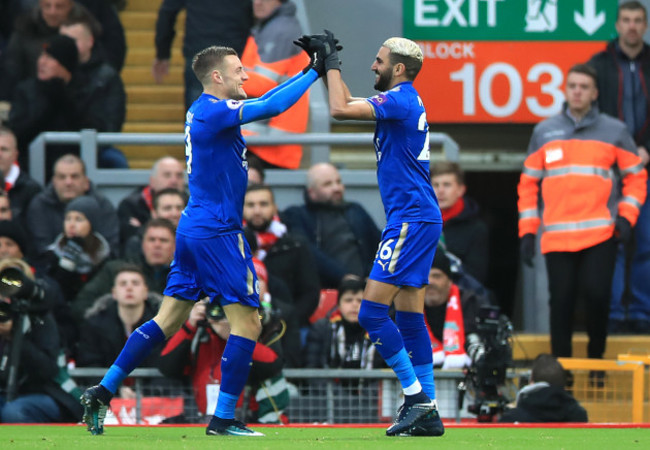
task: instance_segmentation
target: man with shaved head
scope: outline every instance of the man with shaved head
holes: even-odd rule
[[[291,232],[306,237],[316,258],[322,287],[327,288],[337,288],[345,275],[352,274],[362,277],[368,277],[381,235],[373,219],[359,203],[344,201],[345,186],[336,167],[328,163],[317,163],[308,170],[304,205],[290,207],[283,213],[283,220]]]
[[[120,240],[123,246],[131,236],[135,235],[142,225],[148,221],[154,208],[153,202],[153,198],[156,193],[164,189],[172,188],[183,193],[186,193],[185,170],[185,165],[176,159],[170,156],[166,156],[159,159],[153,164],[149,180],[149,185],[137,188],[120,202],[118,209],[118,214],[120,221]]]

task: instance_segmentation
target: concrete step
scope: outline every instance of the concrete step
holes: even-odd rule
[[[182,102],[177,103],[179,104],[131,104],[127,105],[127,111],[126,120],[129,122],[172,122],[176,120],[182,123],[184,121],[185,111]]]
[[[138,30],[145,31],[155,30],[156,23],[158,15],[158,11],[129,11],[127,10],[120,13],[119,16],[125,30],[129,30],[134,31]],[[186,13],[184,9],[178,14],[175,28],[176,32],[181,34],[184,32]]]
[[[125,86],[129,87],[135,85],[155,85],[151,71],[151,62],[145,66],[128,66],[123,69],[121,75]],[[169,74],[164,79],[162,85],[175,86],[182,86],[184,82],[183,77],[184,68],[180,65],[170,66]]]
[[[149,12],[153,11],[157,13],[163,0],[128,0],[126,5],[125,11],[149,11]]]
[[[155,29],[150,30],[125,30],[125,34],[127,46],[128,49],[143,48],[155,48]],[[177,33],[172,46],[175,46],[176,42],[182,43],[185,34],[181,32]]]
[[[136,66],[151,67],[156,53],[153,45],[149,47],[131,48],[127,51],[125,66]],[[171,65],[183,67],[184,63],[184,59],[182,55],[182,50],[179,48],[172,48],[171,55]]]
[[[183,104],[184,100],[184,90],[183,86],[155,85],[134,85],[126,87],[127,96],[129,105],[154,104]]]

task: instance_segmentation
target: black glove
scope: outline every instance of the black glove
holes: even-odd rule
[[[59,256],[59,266],[64,269],[70,272],[87,273],[92,270],[92,262],[89,256],[85,253],[79,238],[72,238],[67,241],[65,245],[61,248]]]
[[[523,262],[530,267],[534,266],[533,265],[533,261],[535,254],[535,235],[531,233],[526,233],[520,240],[520,257]]]
[[[338,56],[338,51],[342,50],[342,46],[338,45],[338,40],[334,38],[334,36],[332,32],[328,30],[324,30],[325,32],[324,47],[322,51],[324,59],[325,73],[329,70],[335,69],[336,70],[340,70],[340,66],[341,62]]]
[[[301,72],[306,73],[312,68],[317,72],[319,77],[323,76],[325,72],[324,65],[324,61],[319,50],[324,47],[324,45],[321,40],[312,37],[307,35],[303,35],[298,39],[292,42],[296,45],[304,50],[310,56],[310,62]]]
[[[303,70],[303,74],[313,68],[322,77],[327,71],[326,61],[328,57],[330,60],[329,64],[333,66],[335,62],[337,70],[340,63],[337,52],[343,49],[342,45],[338,45],[338,39],[335,39],[331,32],[326,31],[329,35],[325,34],[315,35],[304,35],[292,42],[303,49],[310,57],[310,62]],[[331,55],[334,51],[334,56]]]
[[[622,243],[626,243],[630,239],[632,231],[632,227],[629,221],[625,218],[621,216],[617,216],[615,223],[614,235],[615,241]]]

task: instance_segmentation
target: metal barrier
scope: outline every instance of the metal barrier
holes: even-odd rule
[[[45,148],[47,144],[80,144],[80,156],[86,164],[88,177],[98,186],[134,186],[146,184],[150,171],[141,169],[97,169],[97,147],[101,145],[159,145],[163,146],[184,145],[184,136],[180,133],[99,133],[89,128],[78,132],[45,132],[38,135],[29,146],[30,176],[43,185],[45,181]],[[279,133],[271,136],[246,136],[247,144],[256,146],[263,145],[296,144],[322,146],[340,145],[351,146],[373,146],[373,133],[309,133],[301,134]],[[446,159],[456,161],[459,157],[459,146],[451,137],[443,133],[430,133],[430,145],[441,145]],[[282,171],[282,177],[271,180],[274,185],[304,185],[304,174],[300,171]],[[329,161],[329,146],[324,151],[313,157],[312,161]],[[376,184],[373,171],[361,171],[373,174],[372,183]]]
[[[286,369],[282,372],[290,385],[290,403],[284,412],[292,423],[386,423],[393,420],[395,412],[402,402],[401,387],[392,370],[316,369]],[[133,380],[132,386],[135,392],[135,406],[129,419],[134,423],[152,423],[142,412],[144,402],[149,398],[183,399],[183,409],[190,422],[200,422],[206,418],[206,413],[197,411],[191,388],[186,384],[164,378],[157,369],[135,369],[130,376]],[[465,410],[458,409],[459,393],[457,385],[465,377],[461,370],[435,370],[436,392],[441,418],[459,420],[476,418]],[[78,368],[70,370],[70,374],[81,387],[95,384],[107,370],[103,368]],[[514,380],[522,374],[510,371],[508,375],[508,397],[513,399],[516,391]],[[238,410],[238,417],[245,419],[245,411]],[[165,413],[158,412],[157,417],[167,417]],[[473,401],[468,395],[466,406]]]

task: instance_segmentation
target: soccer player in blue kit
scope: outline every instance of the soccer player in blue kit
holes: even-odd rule
[[[442,218],[429,176],[429,136],[425,110],[421,99],[412,84],[422,66],[423,54],[418,45],[408,39],[393,37],[383,43],[371,67],[376,74],[374,88],[381,93],[366,99],[352,97],[342,78],[338,65],[329,65],[327,72],[330,112],[333,117],[340,120],[376,120],[374,140],[377,164],[378,184],[386,215],[387,222],[366,287],[358,321],[368,332],[378,351],[395,372],[403,387],[404,401],[393,424],[385,431],[388,436],[441,436],[445,431],[439,416],[436,403],[431,345],[424,318],[424,291],[442,227]],[[326,35],[314,36],[310,38],[329,40],[332,47],[335,38],[326,30]],[[394,302],[396,311],[395,323],[389,316],[389,307]]]
[[[231,326],[231,333],[226,345],[221,362],[222,378],[215,412],[206,430],[207,435],[264,436],[235,419],[235,406],[248,377],[253,352],[261,327],[258,311],[259,301],[257,281],[250,250],[242,232],[243,203],[247,184],[246,146],[239,125],[274,116],[286,110],[298,100],[324,71],[321,61],[325,54],[312,53],[310,65],[303,71],[258,99],[247,100],[243,85],[248,77],[235,51],[230,48],[212,46],[194,56],[192,69],[204,88],[203,94],[195,101],[186,114],[185,132],[186,160],[190,197],[177,228],[176,248],[161,307],[157,315],[132,333],[119,356],[99,384],[86,390],[80,399],[84,409],[84,421],[92,434],[102,434],[105,415],[111,399],[126,376],[159,344],[178,331],[185,322],[196,301],[207,296],[220,302]]]

